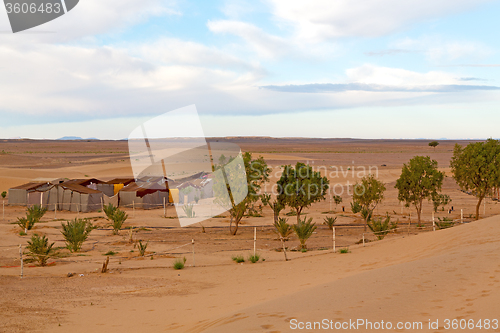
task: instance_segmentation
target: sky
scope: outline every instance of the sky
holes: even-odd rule
[[[500,11],[500,1],[496,0],[282,0],[183,1],[165,0],[82,0],[73,10],[53,21],[23,32],[12,34],[5,7],[0,7],[0,138],[40,138],[52,139],[68,136],[105,139],[126,139],[134,128],[161,114],[195,104],[206,136],[270,136],[274,137],[479,139],[500,136],[500,41],[497,22]],[[166,124],[174,128],[180,124]]]

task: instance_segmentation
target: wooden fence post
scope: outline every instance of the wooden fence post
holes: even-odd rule
[[[257,228],[255,226],[254,229],[254,258],[256,254],[256,240],[257,240],[256,236],[256,232]]]
[[[20,243],[19,248],[19,252],[21,264],[21,280],[23,277],[23,269],[24,264],[23,259],[22,246]]]
[[[335,227],[333,227],[333,252],[336,253],[336,234]]]
[[[192,247],[193,263],[193,267],[195,267],[195,242],[193,238],[192,241]]]

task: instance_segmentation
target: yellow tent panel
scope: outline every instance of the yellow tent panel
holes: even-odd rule
[[[169,202],[172,203],[178,203],[179,201],[179,190],[177,189],[170,189],[169,192]]]

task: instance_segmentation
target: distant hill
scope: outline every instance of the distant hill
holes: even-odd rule
[[[98,140],[100,139],[94,138],[87,138],[85,139],[80,137],[72,136],[65,136],[56,140],[63,140],[67,141],[74,140]]]

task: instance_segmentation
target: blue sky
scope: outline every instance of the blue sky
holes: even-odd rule
[[[500,137],[497,126],[500,122],[500,65],[497,18],[500,13],[500,2],[492,0],[359,0],[355,2],[344,0],[187,1],[143,0],[81,0],[77,7],[58,19],[25,32],[12,35],[4,7],[0,11],[0,137],[56,138],[66,136],[97,137],[103,139],[122,139],[144,121],[166,112],[192,104],[197,106],[206,136],[258,135],[280,137],[431,138],[475,138]]]

